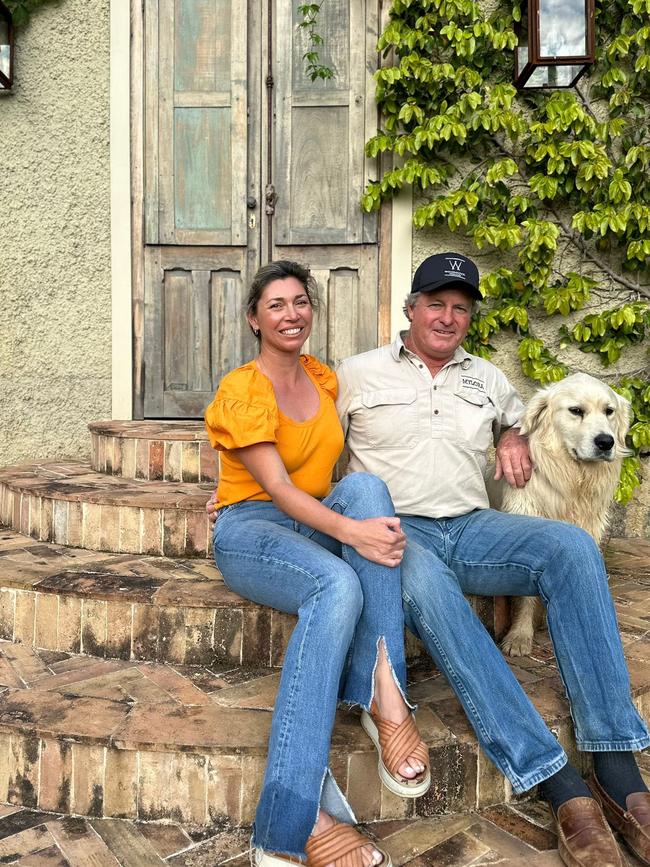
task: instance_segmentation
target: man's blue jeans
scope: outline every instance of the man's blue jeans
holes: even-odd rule
[[[602,557],[591,536],[571,524],[483,509],[450,520],[400,516],[409,543],[401,566],[406,625],[420,638],[460,699],[484,752],[511,782],[514,791],[520,794],[558,771],[568,759],[527,697],[489,635],[462,594],[541,596],[546,607],[549,633],[570,704],[578,749],[585,751],[641,750],[650,744],[648,731],[631,701],[629,679]]]
[[[235,592],[258,603],[299,615],[287,648],[273,716],[265,776],[254,824],[254,845],[268,851],[304,857],[304,845],[315,824],[319,806],[343,822],[355,822],[354,815],[328,769],[328,755],[337,699],[369,709],[379,642],[383,639],[387,656],[403,695],[405,687],[404,626],[399,568],[388,568],[369,562],[352,549],[289,518],[269,502],[248,501],[221,509],[215,528],[215,560],[227,584]],[[395,515],[386,485],[373,475],[358,473],[346,476],[322,502],[337,512],[356,519]]]

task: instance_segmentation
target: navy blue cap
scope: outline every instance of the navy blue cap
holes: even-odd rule
[[[411,292],[433,292],[439,289],[456,287],[462,288],[475,299],[482,300],[483,297],[479,289],[479,274],[478,269],[474,262],[461,254],[450,252],[432,255],[423,261],[417,269],[413,278]]]

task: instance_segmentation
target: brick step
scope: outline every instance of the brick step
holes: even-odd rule
[[[0,527],[0,638],[47,650],[89,654],[98,657],[206,665],[227,664],[264,667],[281,665],[287,643],[297,618],[247,600],[228,590],[215,564],[199,559],[174,559],[139,555],[102,553],[43,542]],[[506,600],[487,597],[469,597],[475,609],[492,635],[501,632],[507,615]],[[407,657],[414,660],[424,651],[420,643],[406,632]]]
[[[87,465],[71,461],[62,461],[0,468],[0,522],[36,539],[98,551],[138,553],[176,557],[209,557],[210,530],[204,507],[213,485],[182,482],[153,482],[111,477],[96,472]]]
[[[224,821],[236,826],[250,824],[262,780],[271,715],[279,677],[279,670],[261,672],[238,667],[203,667],[93,659],[0,642],[0,684],[6,689],[0,698],[0,801],[22,806],[89,816],[151,820],[167,818],[201,827]],[[395,797],[378,783],[374,748],[360,727],[357,710],[339,710],[333,734],[330,765],[360,820],[397,819],[471,810],[512,800],[504,779],[481,754],[462,710],[443,678],[427,665],[412,666],[410,696],[419,703],[418,726],[430,749],[434,784],[429,793],[414,803]],[[535,657],[524,660],[515,668],[532,699],[565,747],[573,754],[570,715],[555,666]]]
[[[88,654],[97,657],[202,665],[227,664],[262,668],[281,664],[296,617],[253,603],[229,591],[213,562],[130,555],[113,555],[42,542],[0,527],[0,638],[46,650]],[[607,552],[611,587],[625,641],[637,641],[648,632],[647,601],[650,585],[650,542],[614,539]],[[468,597],[490,634],[502,635],[507,624],[508,606],[504,598]],[[414,661],[424,652],[420,643],[407,631],[407,657]]]
[[[117,421],[99,421],[88,424],[91,437],[91,466],[93,470],[109,475],[141,480],[197,483],[202,482],[214,484],[218,473],[218,460],[216,451],[210,446],[203,422]]]
[[[113,555],[41,542],[6,529],[0,529],[0,638],[47,650],[89,654],[97,657],[207,665],[242,665],[259,668],[280,665],[296,617],[257,605],[234,594],[225,585],[215,564],[199,559],[178,560],[134,555]]]

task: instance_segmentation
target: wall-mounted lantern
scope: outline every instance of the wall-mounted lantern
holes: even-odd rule
[[[518,31],[519,43],[515,51],[515,86],[521,89],[550,88],[566,88],[574,86],[584,73],[595,61],[594,0],[528,0]]]
[[[0,92],[11,89],[13,81],[14,34],[12,16],[5,4],[0,0]]]

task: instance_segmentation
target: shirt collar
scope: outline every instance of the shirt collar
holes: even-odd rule
[[[399,332],[395,340],[391,346],[391,355],[394,361],[400,362],[402,353],[406,354],[410,351],[405,347],[404,340],[407,330]],[[455,350],[453,358],[448,364],[461,364],[465,370],[471,362],[472,356],[461,346]]]
[[[391,346],[391,356],[395,362],[399,362],[402,351],[406,352],[407,351],[404,345],[403,336],[408,332],[404,331],[405,332],[398,332],[397,336]]]

